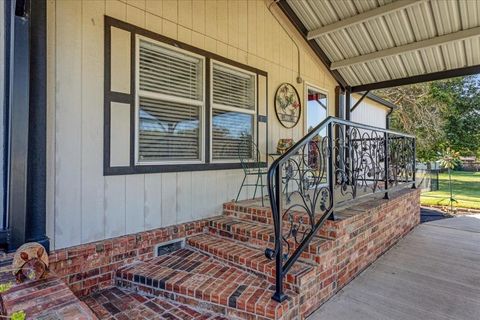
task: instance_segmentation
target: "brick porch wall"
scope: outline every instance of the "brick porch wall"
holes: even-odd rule
[[[328,222],[323,230],[326,234],[335,235],[335,241],[332,249],[314,258],[318,263],[316,284],[312,284],[312,290],[306,290],[300,312],[304,316],[309,315],[378,258],[420,222],[420,189],[406,189],[392,195],[390,200],[374,200],[355,206],[356,209],[362,209],[366,212],[339,222]]]
[[[331,249],[312,257],[317,263],[315,280],[302,290],[300,314],[307,315],[315,310],[320,305],[346,284],[419,223],[420,219],[419,196],[421,191],[408,189],[393,194],[390,200],[373,200],[354,206],[365,211],[348,219],[333,222],[328,221],[322,230],[325,235],[334,236],[333,245]],[[181,238],[203,233],[208,224],[208,219],[111,239],[54,251],[50,256],[52,270],[65,281],[77,296],[84,296],[94,291],[114,285],[115,271],[120,267],[131,263],[136,260],[146,260],[152,257],[155,245],[174,239]]]
[[[208,219],[196,221],[134,234],[67,248],[53,251],[50,255],[50,270],[63,279],[75,294],[80,297],[85,296],[94,291],[99,290],[114,285],[115,271],[120,267],[138,260],[144,261],[154,256],[154,247],[160,243],[193,235],[203,232],[208,223]]]

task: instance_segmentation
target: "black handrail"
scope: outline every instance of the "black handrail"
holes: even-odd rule
[[[358,189],[375,192],[384,192],[387,199],[389,187],[412,181],[415,188],[415,137],[410,135],[332,117],[328,117],[312,130],[281,156],[274,161],[268,171],[267,180],[271,208],[273,217],[275,242],[274,249],[266,248],[265,253],[268,259],[276,259],[276,291],[272,298],[280,302],[288,298],[283,292],[283,279],[327,219],[332,216],[335,206],[339,202],[335,197],[336,187],[341,197],[359,198]],[[282,211],[282,184],[296,182],[296,187],[287,198],[289,202],[293,193],[297,200]],[[318,133],[327,128],[326,136],[322,138]],[[283,220],[287,221],[289,228],[284,230],[282,224]],[[287,172],[287,178],[282,178],[283,171]],[[284,245],[287,249],[285,255]],[[302,221],[306,217],[307,221]]]

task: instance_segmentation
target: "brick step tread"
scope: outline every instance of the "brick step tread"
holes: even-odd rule
[[[136,289],[148,295],[163,296],[192,305],[200,305],[223,314],[242,314],[246,317],[253,318],[257,315],[264,318],[277,319],[288,316],[289,312],[295,312],[294,308],[299,306],[298,294],[287,289],[288,299],[281,303],[271,300],[275,288],[267,281],[259,276],[223,262],[217,258],[189,248],[184,248],[162,256],[121,268],[117,272],[117,285]]]
[[[163,297],[148,297],[139,293],[116,287],[112,287],[93,293],[81,299],[85,302],[100,320],[129,319],[137,319],[140,314],[143,319],[159,320],[164,319],[181,319],[204,320],[229,320],[224,316],[220,315],[184,304],[178,303]]]
[[[97,318],[87,305],[78,299],[67,285],[57,276],[50,274],[40,280],[27,281],[23,283],[15,283],[15,279],[9,279],[5,277],[6,272],[2,270],[2,279],[14,284],[11,288],[1,293],[0,298],[2,306],[3,315],[8,318],[16,312],[21,311],[25,312],[28,319],[63,319],[68,320],[75,319],[96,320]],[[11,271],[7,273],[7,277],[13,277]]]
[[[191,246],[215,256],[257,273],[264,275],[271,283],[275,283],[275,260],[270,260],[265,257],[264,250],[251,247],[234,240],[209,234],[203,234],[188,238],[187,242]],[[292,267],[285,278],[286,282],[294,286],[298,289],[315,279],[316,271],[314,267],[298,260]]]
[[[220,216],[209,221],[209,227],[211,232],[219,235],[258,246],[264,249],[267,246],[273,249],[274,239],[274,226],[272,225],[249,221],[230,216]],[[324,237],[316,236],[311,241],[306,249],[306,253],[313,254],[319,254],[327,251],[333,249],[333,240]],[[292,237],[290,242],[291,248],[296,248],[297,244]],[[288,232],[285,228],[284,235]],[[303,258],[309,258],[306,254]]]

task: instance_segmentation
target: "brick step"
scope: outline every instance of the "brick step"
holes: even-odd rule
[[[229,262],[246,270],[252,271],[263,276],[273,284],[275,281],[275,261],[266,258],[263,250],[251,247],[234,240],[209,234],[202,234],[188,238],[187,243],[191,246]],[[300,261],[296,261],[285,278],[285,282],[298,292],[310,282],[314,280],[317,272],[313,266]]]
[[[271,208],[267,207],[253,206],[243,202],[238,203],[232,202],[223,204],[223,211],[224,215],[234,217],[243,220],[270,225],[274,225]],[[336,230],[337,230],[335,221],[327,220],[323,226],[319,229],[319,235],[328,238],[336,238],[337,236]],[[283,217],[284,224],[288,224],[291,220],[296,223],[309,223],[309,218],[307,213],[303,212],[291,212]]]
[[[299,313],[299,297],[297,293],[287,289],[288,299],[281,303],[271,300],[274,288],[269,282],[259,276],[223,262],[219,259],[190,248],[185,248],[144,262],[140,262],[117,270],[116,284],[121,287],[138,291],[150,296],[163,296],[182,303],[197,306],[225,315],[230,318],[259,319],[294,319]]]
[[[223,214],[226,216],[234,217],[239,219],[256,223],[261,223],[274,226],[271,208],[269,207],[263,207],[258,204],[258,200],[247,200],[236,203],[234,202],[225,203],[223,206]],[[318,236],[331,239],[335,239],[343,235],[344,235],[344,229],[347,224],[357,221],[360,216],[370,209],[370,205],[362,203],[363,204],[358,204],[354,207],[344,207],[335,210],[334,214],[335,220],[327,220],[318,232]],[[283,214],[283,223],[286,227],[291,221],[298,223],[309,224],[309,217],[306,212],[294,211],[287,214]],[[317,218],[321,218],[319,214]]]
[[[256,246],[264,251],[268,247],[273,249],[274,241],[274,229],[273,225],[264,224],[259,222],[255,222],[247,220],[243,220],[232,216],[224,216],[226,215],[214,218],[209,221],[209,229],[210,233],[248,243],[250,245]],[[333,240],[322,237],[315,236],[311,241],[306,249],[302,254],[301,258],[315,261],[316,256],[324,253],[332,249],[334,241]],[[293,251],[298,245],[293,238],[289,238],[290,248]],[[288,233],[288,230],[284,230],[284,234]],[[286,245],[284,250],[287,250]]]

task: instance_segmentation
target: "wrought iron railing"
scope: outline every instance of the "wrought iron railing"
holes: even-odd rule
[[[265,254],[268,258],[276,261],[276,291],[272,298],[278,302],[287,299],[284,293],[283,279],[327,219],[333,219],[333,213],[336,206],[341,203],[374,193],[383,192],[386,199],[391,188],[408,183],[415,187],[415,138],[410,135],[329,117],[312,130],[284,154],[273,162],[268,172],[268,188],[275,232],[275,247],[266,249]]]

